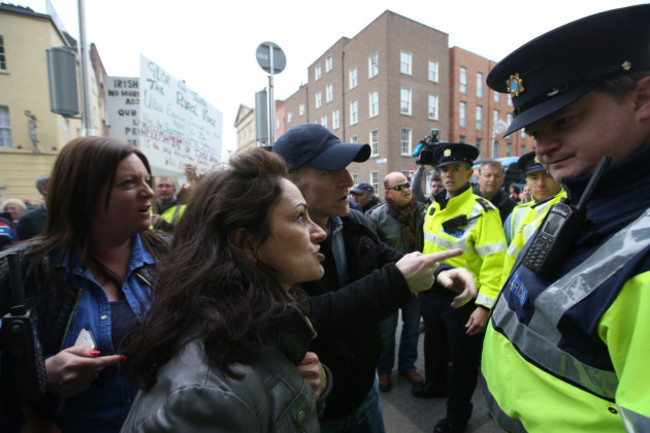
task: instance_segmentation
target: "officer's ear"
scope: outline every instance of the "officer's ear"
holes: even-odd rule
[[[638,81],[637,86],[635,90],[635,110],[637,114],[640,121],[650,121],[650,76],[646,76]]]

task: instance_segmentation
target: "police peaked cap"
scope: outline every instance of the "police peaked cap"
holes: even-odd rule
[[[468,163],[472,165],[475,159],[478,157],[479,153],[478,149],[474,146],[462,143],[445,143],[443,144],[437,145],[434,151],[434,162],[436,166],[441,167],[456,163]]]
[[[583,96],[607,79],[628,72],[650,70],[650,4],[642,4],[603,12],[580,19],[550,31],[523,45],[496,64],[487,77],[487,85],[495,91],[510,94],[514,108],[514,119],[504,134],[508,135],[561,109]]]
[[[522,169],[526,176],[533,173],[540,172],[546,172],[547,170],[543,167],[539,161],[536,156],[536,151],[531,152],[527,153],[520,157],[517,162],[517,165]]]

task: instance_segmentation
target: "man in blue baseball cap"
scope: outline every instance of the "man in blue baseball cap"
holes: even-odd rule
[[[377,433],[385,432],[375,370],[379,357],[381,346],[378,322],[396,312],[398,308],[410,301],[413,293],[431,288],[434,278],[434,269],[439,269],[437,262],[460,253],[460,249],[428,258],[420,253],[401,254],[380,241],[363,215],[357,211],[349,211],[348,192],[353,185],[352,177],[346,168],[352,161],[363,162],[370,156],[370,147],[366,144],[342,142],[326,128],[317,124],[306,124],[293,127],[277,139],[272,149],[287,161],[291,178],[301,191],[307,203],[309,213],[314,222],[324,228],[328,235],[321,245],[321,252],[326,256],[323,265],[325,272],[323,279],[302,284],[303,288],[309,296],[309,316],[318,334],[311,347],[322,363],[330,368],[335,379],[320,425],[322,433],[346,432]],[[436,272],[438,281],[449,287],[454,283],[456,287],[463,288],[467,285],[472,288],[471,276],[463,269],[451,269]]]
[[[379,204],[380,200],[376,197],[374,187],[368,183],[360,183],[351,189],[350,193],[354,201],[361,207],[364,214],[370,209]]]
[[[486,80],[493,90],[511,94],[515,116],[506,133],[523,129],[536,140],[536,158],[567,190],[567,200],[553,207],[564,216],[550,210],[544,222],[522,250],[495,304],[485,337],[481,370],[490,412],[500,426],[511,432],[650,432],[650,371],[648,367],[650,332],[650,235],[650,106],[650,3],[598,13],[559,27],[523,45],[496,65]],[[607,164],[605,156],[612,157],[591,195],[586,196],[586,187],[597,168]],[[535,257],[552,257],[552,268],[535,265]],[[585,200],[585,216],[574,207],[580,199]],[[570,230],[562,230],[568,214],[572,216]]]

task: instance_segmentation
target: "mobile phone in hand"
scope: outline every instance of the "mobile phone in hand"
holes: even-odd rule
[[[77,338],[73,346],[82,346],[87,345],[91,347],[91,351],[96,349],[96,342],[91,331],[89,331],[84,328],[83,327]]]

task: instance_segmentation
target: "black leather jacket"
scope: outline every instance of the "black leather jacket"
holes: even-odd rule
[[[262,359],[249,365],[236,364],[231,367],[235,372],[243,375],[243,379],[235,379],[210,366],[205,354],[202,341],[197,339],[190,342],[171,360],[159,370],[156,383],[151,390],[139,393],[122,428],[121,433],[224,432],[319,432],[318,412],[325,399],[321,397],[317,403],[312,389],[301,376],[295,365],[301,362],[315,333],[307,320],[296,309],[288,321],[277,327],[272,327],[270,338],[265,339],[269,351]]]
[[[355,412],[372,387],[381,347],[378,322],[392,314],[412,296],[405,279],[394,263],[403,255],[380,241],[360,212],[352,210],[343,219],[343,235],[349,272],[349,284],[339,287],[335,263],[332,255],[331,238],[327,238],[321,245],[321,250],[326,258],[323,264],[326,273],[321,280],[306,283],[302,286],[309,295],[310,317],[318,335],[311,345],[311,350],[317,354],[321,362],[330,368],[334,377],[334,384],[323,419],[347,416]]]

